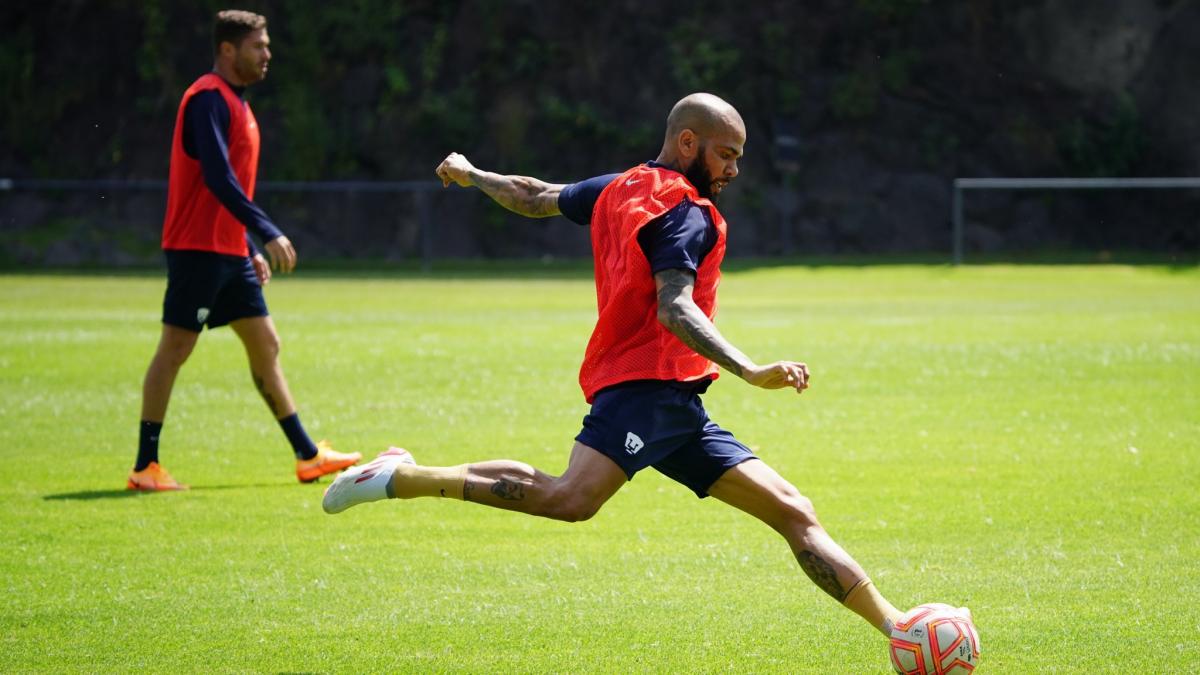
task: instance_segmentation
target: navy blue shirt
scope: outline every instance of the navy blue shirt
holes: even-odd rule
[[[228,139],[230,112],[220,91],[213,89],[197,93],[189,101],[184,112],[182,140],[184,151],[188,156],[199,160],[206,185],[230,213],[265,242],[280,237],[282,233],[261,208],[248,198],[229,164]],[[258,252],[248,235],[247,241],[252,256]],[[240,97],[245,88],[229,86]]]
[[[677,206],[644,226],[638,235],[638,240],[654,274],[669,269],[685,269],[695,272],[716,243],[717,233],[708,210],[686,199]],[[589,225],[595,204],[604,188],[620,174],[606,174],[568,185],[561,192],[558,199],[559,210],[567,218],[580,225]],[[662,166],[649,161],[648,166]]]

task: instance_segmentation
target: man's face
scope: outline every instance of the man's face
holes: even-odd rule
[[[263,80],[266,76],[271,55],[269,48],[269,37],[265,28],[251,32],[246,35],[237,47],[233,67],[237,76],[247,85],[256,83]]]
[[[701,140],[696,157],[684,172],[685,177],[694,185],[702,198],[716,199],[722,191],[738,174],[737,160],[741,157],[746,134],[739,129],[728,129],[723,132]]]

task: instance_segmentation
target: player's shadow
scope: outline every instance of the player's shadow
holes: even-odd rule
[[[121,489],[80,491],[45,495],[42,500],[51,501],[89,501],[103,499],[116,499],[138,497],[145,497],[182,492],[188,492],[245,489],[273,489],[295,487],[296,483],[284,482],[286,483],[264,484],[208,485],[192,486],[187,491],[164,491],[160,492],[127,490]]]

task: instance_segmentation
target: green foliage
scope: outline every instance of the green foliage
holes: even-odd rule
[[[438,23],[421,50],[421,79],[424,89],[430,89],[437,83],[438,75],[442,68],[447,42],[447,25],[443,23]]]
[[[911,70],[919,62],[920,54],[917,50],[910,48],[901,48],[889,52],[882,60],[880,67],[881,82],[891,91],[901,91],[908,87],[911,81]]]
[[[845,120],[864,120],[873,116],[877,110],[880,91],[880,82],[876,73],[866,69],[859,69],[842,76],[837,82],[831,94],[830,105],[835,117]]]
[[[543,93],[539,100],[539,110],[547,128],[551,130],[553,142],[558,147],[606,147],[619,148],[630,153],[645,153],[653,149],[657,125],[646,122],[626,126],[617,123],[606,117],[598,107],[588,101],[570,101],[554,93]]]
[[[135,104],[140,113],[151,114],[158,110],[165,102],[166,97],[161,94],[168,88],[162,85],[173,83],[175,79],[171,72],[171,64],[168,53],[170,42],[167,32],[166,17],[158,0],[148,0],[140,5],[144,22],[142,36],[138,45],[136,58],[138,75],[142,85],[142,93],[137,99]]]
[[[673,34],[669,50],[673,78],[683,92],[703,91],[720,91],[732,88],[736,83],[733,78],[741,63],[741,55],[737,47],[730,42],[714,36],[707,22],[689,20],[682,22]]]
[[[929,5],[929,0],[857,0],[856,4],[859,8],[877,19],[885,21],[902,21],[910,17],[923,7]]]
[[[1069,170],[1075,175],[1103,177],[1128,175],[1139,157],[1143,143],[1143,134],[1136,102],[1129,93],[1122,93],[1116,100],[1110,120],[1099,122],[1088,122],[1076,117],[1060,134],[1060,148],[1065,158]]]
[[[483,132],[480,116],[481,105],[478,88],[469,81],[460,83],[449,91],[433,90],[423,93],[417,103],[414,135],[418,138],[427,137],[447,139],[456,147],[472,147]]]
[[[134,454],[141,378],[155,346],[164,279],[154,276],[0,276],[0,574],[6,599],[0,622],[6,672],[257,672],[886,673],[885,639],[811,585],[776,532],[714,499],[702,500],[652,470],[638,474],[590,522],[567,524],[433,498],[365,505],[332,517],[320,512],[322,484],[297,485],[289,447],[245,374],[245,353],[229,328],[205,332],[178,379],[162,441],[163,464],[194,489],[182,494],[134,495],[122,490]],[[1200,272],[1153,267],[764,267],[724,275],[719,322],[724,335],[755,358],[801,358],[813,369],[813,387],[802,395],[754,389],[734,377],[721,377],[704,397],[710,414],[813,500],[822,523],[898,606],[936,600],[971,606],[982,636],[982,673],[1104,673],[1135,664],[1139,673],[1187,673],[1199,659],[1200,587],[1188,581],[1200,551],[1194,532],[1200,498],[1193,486],[1200,449]],[[596,315],[588,270],[547,275],[528,267],[497,277],[482,272],[317,278],[277,276],[266,291],[284,341],[283,364],[309,432],[370,457],[392,443],[408,447],[422,463],[448,465],[509,456],[559,475],[587,408],[575,382],[581,350]]]
[[[763,23],[760,27],[760,37],[762,48],[757,55],[764,61],[770,76],[769,82],[773,85],[774,105],[780,114],[794,114],[800,110],[805,103],[799,68],[798,48],[792,28],[783,23],[774,21]]]
[[[921,130],[919,147],[922,159],[928,168],[937,169],[956,155],[960,144],[959,137],[940,123],[933,121],[928,124]]]
[[[38,79],[39,55],[33,26],[25,24],[6,29],[4,39],[0,41],[0,88],[5,102],[0,107],[0,130],[3,134],[3,143],[22,155],[33,158],[32,164],[40,175],[62,166],[56,159],[38,152],[48,144],[54,133],[54,127],[68,107],[83,97],[83,93],[93,87],[80,69],[70,74],[68,80],[52,86],[42,86]]]
[[[352,60],[372,60],[382,55],[393,53],[397,46],[396,30],[402,27],[409,14],[406,3],[393,0],[342,0],[335,3],[323,3],[319,9],[299,10],[288,13],[289,24],[299,19],[312,21],[311,26],[318,31],[320,56],[336,54]]]

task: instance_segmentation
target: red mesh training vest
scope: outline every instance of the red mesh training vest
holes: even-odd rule
[[[221,77],[211,72],[197,79],[184,93],[178,109],[172,143],[168,187],[167,208],[163,227],[162,248],[173,250],[196,250],[243,256],[248,255],[245,226],[224,208],[205,184],[199,160],[188,156],[183,147],[184,112],[190,99],[201,91],[218,89],[230,109],[230,122],[228,138],[229,159],[233,172],[249,199],[254,197],[260,142],[259,130],[254,116],[248,104],[238,97]]]
[[[589,342],[578,379],[589,404],[598,390],[621,382],[646,379],[687,381],[718,377],[717,365],[689,348],[658,321],[656,287],[650,265],[637,240],[639,230],[686,199],[707,209],[719,235],[697,271],[692,299],[711,320],[715,317],[717,288],[720,281],[720,267],[726,248],[726,223],[711,201],[699,197],[699,193],[682,175],[669,169],[640,165],[623,173],[603,190],[594,207],[591,230],[599,318]]]

